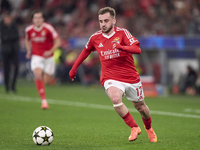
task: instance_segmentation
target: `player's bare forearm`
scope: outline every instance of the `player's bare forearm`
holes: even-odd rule
[[[61,46],[61,40],[62,39],[58,38],[54,40],[54,44],[50,51],[53,53],[53,52]]]
[[[27,51],[26,58],[29,59],[30,59],[31,53],[31,44],[30,39],[29,41],[26,37],[25,41],[26,51]]]
[[[44,52],[43,56],[46,57],[48,57],[52,55],[56,49],[57,49],[61,46],[61,42],[60,38],[58,38],[54,40],[54,42],[53,47],[49,50]]]

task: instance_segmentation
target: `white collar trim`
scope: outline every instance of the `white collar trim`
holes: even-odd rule
[[[108,39],[112,37],[115,33],[115,30],[113,33],[108,36],[103,33],[102,35],[106,38]]]
[[[43,29],[43,23],[38,29],[35,25],[34,28],[36,31],[41,31],[42,27]]]

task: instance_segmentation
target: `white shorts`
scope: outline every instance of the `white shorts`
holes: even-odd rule
[[[144,99],[144,94],[142,86],[141,81],[137,83],[133,84],[122,82],[114,80],[109,79],[104,82],[104,87],[106,91],[109,87],[113,86],[122,90],[127,99],[131,101],[138,102],[143,101]]]
[[[56,67],[53,57],[45,58],[40,56],[34,55],[32,55],[31,62],[31,69],[32,71],[37,68],[41,68],[44,72],[50,75],[53,75],[55,71],[55,67]]]

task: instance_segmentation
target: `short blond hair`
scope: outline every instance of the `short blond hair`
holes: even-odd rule
[[[105,8],[101,8],[98,13],[100,15],[102,15],[108,12],[109,12],[112,17],[115,18],[116,14],[115,10],[113,8],[109,7],[103,7]]]

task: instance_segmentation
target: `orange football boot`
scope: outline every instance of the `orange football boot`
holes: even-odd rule
[[[151,129],[146,129],[146,131],[148,135],[149,141],[152,142],[157,142],[157,137],[153,129],[154,128],[149,128]]]
[[[134,127],[131,129],[131,133],[129,137],[129,141],[133,141],[137,139],[137,136],[141,134],[141,130],[140,127]]]
[[[47,102],[43,102],[41,106],[42,109],[49,109],[49,106]]]

